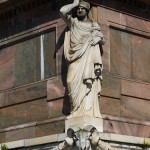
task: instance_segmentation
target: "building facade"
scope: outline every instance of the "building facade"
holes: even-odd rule
[[[11,149],[52,149],[65,139],[65,118],[70,112],[71,107],[66,89],[66,78],[67,66],[63,54],[63,45],[66,26],[64,22],[59,15],[59,8],[63,5],[73,1],[53,0],[24,0],[20,1],[14,0],[1,0],[0,3],[0,143],[5,143]],[[102,90],[99,102],[101,111],[103,118],[103,133],[101,133],[101,139],[110,143],[117,149],[143,149],[148,147],[150,143],[150,86],[150,21],[150,4],[149,0],[91,0],[93,17],[100,25],[103,33],[106,39],[106,43],[103,48],[103,63],[104,65]]]

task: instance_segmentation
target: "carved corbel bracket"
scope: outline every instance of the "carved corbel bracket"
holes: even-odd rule
[[[96,128],[92,126],[88,126],[83,129],[81,129],[77,127],[73,127],[68,129],[67,132],[67,136],[65,140],[66,141],[64,141],[58,145],[58,149],[61,150],[113,150],[113,149],[108,143],[101,141],[100,137]]]

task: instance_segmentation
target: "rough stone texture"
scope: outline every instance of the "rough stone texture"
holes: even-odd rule
[[[35,129],[35,127],[28,127],[30,128],[25,128],[17,130],[11,131],[5,133],[5,142],[8,141],[6,142],[16,141],[22,139],[33,138],[37,137],[34,135],[36,134]]]
[[[128,34],[117,30],[111,29],[110,30],[110,59],[110,69],[112,74],[116,75],[120,75],[126,77],[131,78],[131,50],[132,48],[130,43],[131,39],[131,35]]]
[[[121,103],[120,100],[112,98],[106,97],[101,97],[99,101],[100,105],[100,110],[102,114],[104,114],[116,116],[120,116],[120,112],[121,108],[120,107]]]
[[[41,97],[46,97],[47,93],[46,87],[46,83],[45,81],[43,82],[36,83],[22,87],[15,89],[10,90],[0,94],[0,107],[3,107],[11,105],[20,103],[33,100],[36,99],[43,98]]]
[[[149,93],[150,89],[150,84],[148,83],[136,82],[129,80],[122,79],[121,82],[121,94],[125,95],[139,98],[143,99],[150,100],[150,91]]]
[[[150,83],[150,70],[149,72],[150,68],[150,46],[149,42],[150,42],[149,38],[146,38],[138,36],[134,36],[132,40],[133,42],[132,44],[135,46],[132,46],[132,58],[133,74],[133,78],[138,79],[143,81],[148,82]]]
[[[122,96],[121,103],[121,116],[126,117],[133,118],[141,120],[150,120],[150,113],[149,109],[150,105],[150,101],[145,100],[131,97],[126,96]]]
[[[61,79],[61,76],[57,76],[59,77],[56,77],[52,79],[48,80],[47,85],[47,99],[50,100],[55,99],[61,97],[63,97],[65,93],[65,86],[64,88],[63,83]]]
[[[0,90],[4,90],[10,88],[12,88],[14,84],[14,62],[15,50],[13,46],[11,46],[11,47],[3,49],[4,50],[0,50]]]
[[[122,13],[116,12],[112,10],[108,10],[105,8],[98,7],[98,22],[103,26],[101,27],[106,26],[105,28],[106,32],[105,31],[105,36],[107,40],[105,45],[104,48],[104,66],[106,65],[105,62],[106,64],[105,58],[108,58],[112,59],[110,53],[110,51],[112,48],[111,44],[117,48],[119,50],[117,46],[117,45],[123,47],[120,49],[125,50],[124,53],[121,54],[122,58],[124,55],[124,60],[122,63],[127,62],[127,59],[125,59],[126,58],[129,58],[130,54],[125,52],[130,50],[133,46],[134,49],[134,45],[133,41],[134,39],[131,41],[128,40],[134,35],[133,38],[136,37],[135,34],[138,33],[142,34],[137,36],[148,35],[149,37],[149,25],[148,21],[141,20],[141,19],[130,16]],[[116,31],[115,29],[115,33],[112,33],[116,35],[115,36],[111,37],[110,27],[115,27],[117,30],[120,29],[125,31],[123,33],[122,30],[120,35],[117,35],[119,31]],[[110,65],[104,69],[109,70],[111,69],[109,60],[107,59],[107,65]],[[115,44],[115,40],[114,38],[124,42],[120,45],[117,41],[117,44]],[[127,65],[128,63],[126,65],[125,67],[128,68],[132,66]],[[129,34],[128,31],[134,33]],[[146,38],[144,38],[144,42],[146,42]],[[133,43],[131,46],[129,43],[132,42]],[[121,58],[117,57],[117,60]],[[118,54],[120,53],[118,50]],[[118,37],[122,36],[121,37],[121,38]],[[128,43],[127,43],[128,41],[130,42]],[[103,27],[102,30],[104,29]],[[128,34],[128,39],[127,37]],[[113,50],[112,53],[113,55]],[[112,43],[111,42],[112,39]],[[147,45],[149,45],[148,43]],[[120,69],[122,69],[121,67]],[[125,71],[124,73],[126,73]],[[114,28],[113,30],[114,31]],[[141,46],[141,43],[140,44]],[[144,49],[144,46],[143,47]]]
[[[101,95],[108,96],[108,97],[112,97],[120,99],[121,95],[121,81],[120,79],[109,75],[108,73],[104,72],[103,75],[102,88]]]
[[[149,137],[150,133],[150,127],[146,125],[140,125],[132,123],[127,123],[119,121],[104,120],[104,133],[112,133],[126,135],[132,136],[143,137]]]
[[[0,133],[0,143],[4,143],[5,141],[5,133]]]
[[[62,116],[63,101],[63,99],[60,99],[58,100],[50,101],[48,102],[48,106],[49,118],[59,117]]]
[[[0,118],[1,122],[0,123],[0,127],[1,129],[4,128],[11,126],[17,125],[30,122],[32,121],[43,120],[48,118],[48,111],[47,106],[46,99],[42,99],[38,100],[22,104],[16,105],[9,107],[1,109],[0,110]]]
[[[0,95],[0,107],[4,105],[3,104],[5,103],[5,97],[4,92],[1,92]]]
[[[47,124],[38,125],[34,128],[36,128],[36,137],[46,136],[51,135],[64,133],[65,127],[65,122],[64,121],[60,121],[58,122],[54,122]]]
[[[64,97],[64,98],[57,99],[50,101],[48,101],[48,106],[49,118],[58,117],[65,115],[69,115],[70,113],[71,105],[70,107],[70,102],[68,97]]]

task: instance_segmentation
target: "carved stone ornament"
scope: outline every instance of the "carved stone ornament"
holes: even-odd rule
[[[114,150],[108,143],[101,141],[97,131],[95,127],[91,126],[88,126],[83,129],[76,127],[69,128],[67,132],[67,136],[64,142],[60,143],[56,149],[59,150]]]

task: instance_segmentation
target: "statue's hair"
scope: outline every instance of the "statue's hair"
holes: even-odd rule
[[[81,6],[88,10],[89,12],[90,8],[90,4],[88,2],[82,1],[79,3],[79,6]]]

